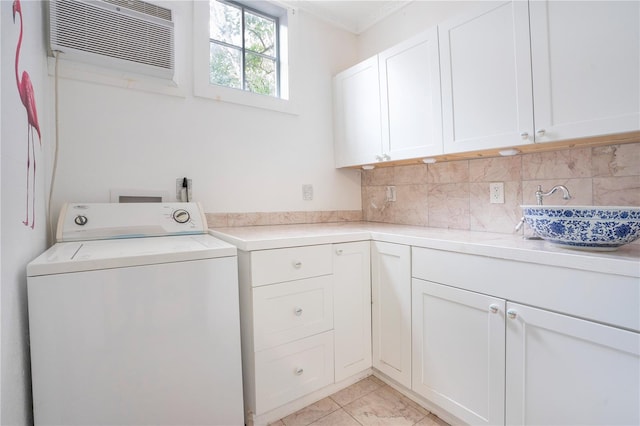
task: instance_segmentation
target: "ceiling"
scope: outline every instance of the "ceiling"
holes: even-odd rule
[[[381,20],[413,1],[414,0],[358,0],[354,1],[350,0],[292,0],[284,2],[290,5],[307,12],[336,26],[356,34],[361,33]]]

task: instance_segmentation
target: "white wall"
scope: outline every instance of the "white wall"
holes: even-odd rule
[[[1,59],[0,63],[1,123],[1,206],[1,242],[0,247],[1,263],[1,381],[2,385],[1,404],[1,425],[27,425],[32,423],[28,338],[26,286],[25,268],[27,263],[43,251],[46,245],[46,227],[44,195],[44,179],[47,170],[48,152],[47,146],[51,140],[46,130],[48,81],[45,68],[41,2],[22,1],[25,30],[19,64],[19,72],[28,71],[33,84],[39,120],[42,132],[42,149],[36,139],[37,186],[36,191],[36,221],[34,230],[22,224],[25,216],[27,141],[27,116],[18,94],[14,66],[16,44],[18,39],[20,21],[18,16],[15,24],[12,19],[12,1],[0,1]]]
[[[293,95],[299,102],[299,115],[291,115],[196,97],[192,96],[191,35],[192,3],[188,2],[164,2],[176,11],[176,42],[179,84],[186,97],[177,97],[67,79],[60,79],[60,158],[54,205],[57,212],[62,202],[107,202],[111,188],[166,190],[175,198],[175,179],[184,176],[192,177],[194,184],[194,198],[202,202],[207,212],[223,212],[357,210],[361,208],[360,173],[352,170],[335,170],[333,163],[332,106],[331,77],[340,70],[354,63],[356,58],[356,37],[327,25],[304,13],[298,13],[298,34],[293,45],[294,68]],[[301,184],[313,184],[314,201],[302,201]]]
[[[359,60],[363,60],[407,39],[416,34],[448,19],[477,4],[479,0],[471,1],[431,1],[417,0],[404,7],[361,34],[358,41],[358,54]]]
[[[0,321],[2,317],[2,291],[1,287],[2,265],[2,244],[0,242]],[[2,171],[2,149],[0,145],[0,206],[1,204],[1,196],[2,192],[1,188],[2,176],[1,169]],[[2,392],[1,369],[1,365],[0,367],[0,423],[2,418]],[[3,8],[0,7],[0,34],[2,34],[2,24]],[[2,68],[0,65],[0,97],[1,99],[2,87]],[[2,349],[1,328],[1,321],[0,323],[0,360],[1,358]],[[0,241],[2,241],[1,210],[0,208]],[[2,137],[2,119],[0,118],[0,138]],[[0,117],[2,116],[2,103],[0,100]],[[0,59],[2,56],[2,45],[0,42]]]

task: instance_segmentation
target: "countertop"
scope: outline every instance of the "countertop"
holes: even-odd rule
[[[563,248],[541,240],[526,240],[520,235],[421,227],[367,222],[342,222],[342,223],[286,225],[216,228],[209,230],[211,234],[236,246],[241,251],[251,251],[311,245],[340,243],[367,240],[373,240],[462,253],[597,272],[640,278],[640,244],[629,244],[611,252],[596,252]]]

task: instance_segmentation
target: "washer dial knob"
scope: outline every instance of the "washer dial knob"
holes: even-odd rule
[[[176,222],[181,223],[187,223],[190,219],[190,215],[188,211],[183,209],[179,209],[173,212],[173,218]]]
[[[88,219],[86,216],[82,215],[77,215],[74,219],[74,223],[80,226],[83,226],[87,224],[88,220]]]

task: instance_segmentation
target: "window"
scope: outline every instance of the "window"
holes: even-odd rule
[[[210,0],[210,66],[209,83],[244,90],[264,95],[279,97],[279,61],[278,18],[258,11],[239,3],[221,0]]]
[[[222,102],[228,102],[293,114],[297,114],[297,103],[293,101],[291,84],[295,55],[291,53],[290,42],[297,33],[297,14],[294,8],[281,6],[277,3],[263,0],[209,0],[193,2],[193,33],[194,95]]]

